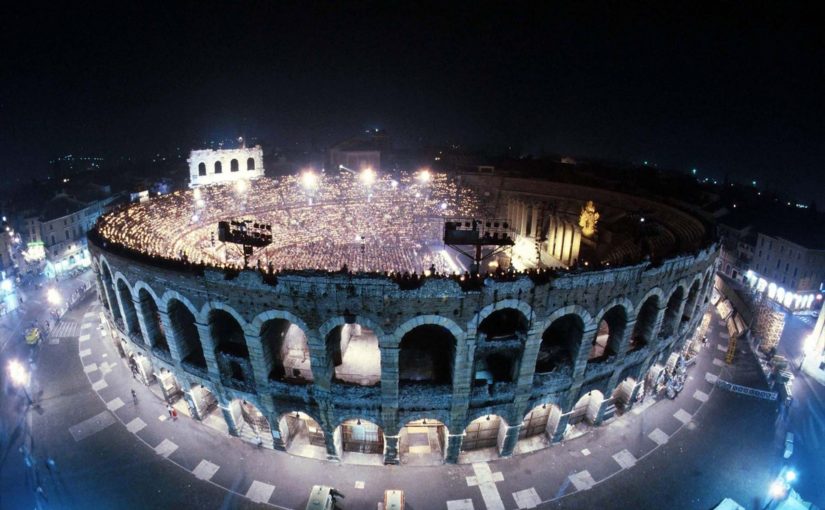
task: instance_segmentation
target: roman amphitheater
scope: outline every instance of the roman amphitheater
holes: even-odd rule
[[[646,375],[681,351],[693,335],[708,302],[718,247],[708,223],[684,206],[598,188],[494,175],[423,172],[406,174],[350,173],[342,171],[204,185],[127,206],[103,216],[89,236],[100,297],[118,348],[137,376],[194,419],[243,439],[297,455],[347,462],[422,465],[521,454],[579,434],[629,410],[646,389]],[[486,247],[480,268],[443,243],[446,222],[450,228],[501,227],[514,246]],[[242,247],[217,238],[218,221],[249,220],[272,238],[245,258]]]

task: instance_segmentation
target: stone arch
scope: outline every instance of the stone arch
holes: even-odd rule
[[[215,356],[218,363],[221,379],[227,385],[248,390],[254,387],[254,376],[251,364],[249,348],[245,332],[245,320],[231,307],[222,303],[207,303],[201,313],[208,330]]]
[[[425,322],[410,328],[398,328],[405,332],[398,341],[398,375],[400,383],[452,384],[455,376],[455,360],[459,341],[451,331],[441,324]]]
[[[296,409],[282,413],[277,418],[277,428],[282,442],[286,451],[296,455],[313,458],[326,459],[327,436],[319,417],[305,409]]]
[[[635,323],[628,350],[631,351],[639,349],[654,342],[656,333],[656,328],[661,304],[663,301],[662,292],[658,289],[651,289],[640,302],[635,311]]]
[[[534,313],[531,306],[523,301],[515,299],[505,299],[486,306],[467,324],[467,332],[468,336],[472,336],[478,333],[478,328],[488,316],[497,311],[508,309],[513,309],[519,311],[527,322],[528,329],[534,317]]]
[[[410,331],[416,327],[428,324],[440,326],[450,331],[457,343],[463,342],[465,338],[465,333],[455,322],[439,315],[419,315],[401,324],[395,331],[392,336],[394,337],[394,343],[393,347],[398,347],[403,337]]]
[[[238,172],[239,170],[239,163],[237,159],[233,158],[230,162],[230,172]]]
[[[177,347],[184,368],[191,366],[203,370],[207,368],[204,350],[200,336],[197,319],[198,312],[194,307],[185,297],[174,291],[167,291],[161,301],[169,319],[170,335]]]
[[[468,417],[468,422],[466,426],[463,430],[463,438],[461,448],[463,452],[487,448],[500,448],[504,438],[504,434],[508,427],[507,421],[503,416],[492,413],[485,413],[478,417]]]
[[[247,171],[250,171],[255,170],[255,161],[253,157],[248,157],[246,163],[246,167]]]
[[[677,333],[679,325],[681,321],[681,314],[686,293],[684,285],[680,281],[670,294],[666,303],[664,315],[658,338],[666,338]]]
[[[574,405],[569,411],[570,415],[568,423],[574,425],[581,422],[586,422],[591,425],[596,424],[599,419],[599,412],[605,398],[603,393],[597,389],[590,389],[592,390],[583,391]]]
[[[549,402],[538,402],[533,405],[531,405],[521,420],[521,427],[519,430],[518,439],[522,440],[539,436],[543,436],[544,438],[542,446],[546,445],[548,441],[554,434],[562,414],[561,408],[556,404]]]
[[[121,318],[121,313],[116,296],[113,275],[109,264],[105,257],[101,256],[100,265],[100,271],[103,289],[107,303],[104,304],[109,308],[112,317],[116,320]]]
[[[701,274],[697,274],[693,279],[688,291],[683,313],[683,320],[687,321],[694,317],[694,311],[699,300],[699,296],[701,288]]]
[[[405,423],[427,419],[431,419],[436,420],[442,423],[449,429],[452,423],[450,412],[448,409],[433,409],[428,410],[402,411],[398,413],[398,422],[403,427]]]
[[[332,318],[326,321],[319,329],[323,337],[328,360],[330,364],[329,374],[333,381],[364,386],[373,386],[381,383],[381,366],[382,362],[380,346],[382,342],[383,332],[375,321],[367,317],[347,315]]]
[[[553,313],[545,324],[546,328],[542,332],[541,342],[536,362],[535,373],[547,373],[559,370],[572,370],[579,355],[584,339],[584,333],[590,323],[589,314],[585,315],[587,322],[583,319],[582,315],[570,307],[566,307]]]
[[[294,324],[306,332],[311,331],[311,330],[301,318],[288,311],[278,310],[273,309],[262,312],[255,316],[252,321],[248,323],[246,330],[246,334],[254,335],[258,334],[264,322],[274,319],[281,319],[286,320]]]
[[[221,161],[215,161],[213,166],[214,170],[214,174],[221,174],[222,172],[222,165]]]
[[[248,327],[246,333],[248,341],[259,341],[265,369],[269,380],[281,380],[293,383],[305,383],[310,382],[314,379],[311,365],[309,344],[307,335],[308,331],[299,326],[304,323],[291,313],[272,310],[258,315]],[[298,323],[289,320],[289,318],[296,319]]]
[[[604,360],[619,353],[624,347],[623,342],[633,308],[629,300],[625,298],[616,298],[599,311],[594,322],[598,326],[592,341],[592,347],[589,356],[589,360]]]
[[[334,429],[334,440],[336,444],[336,448],[340,453],[342,460],[346,460],[345,455],[349,452],[355,453],[378,454],[383,454],[385,445],[383,429],[380,420],[361,418],[360,416],[355,418],[349,417],[345,419],[339,420],[338,424]]]
[[[201,176],[206,176],[207,174],[206,166],[205,162],[200,162],[198,165],[198,175]]]
[[[126,278],[121,272],[117,272],[114,277],[114,286],[122,317],[126,330],[132,337],[137,339],[143,343],[147,342],[142,336],[140,329],[131,286]]]
[[[150,345],[168,353],[170,352],[167,335],[163,321],[160,315],[160,300],[157,295],[148,284],[142,281],[138,281],[133,288],[137,305],[138,316],[146,336],[146,340]]]
[[[209,301],[203,306],[198,315],[199,320],[202,324],[206,324],[210,313],[216,310],[224,311],[233,317],[237,322],[245,334],[248,328],[248,324],[241,314],[234,309],[233,307],[222,302],[214,301]]]

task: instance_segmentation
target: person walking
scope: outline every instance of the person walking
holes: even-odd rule
[[[173,415],[174,410],[171,405],[167,403],[166,409],[167,409],[170,418],[174,419],[174,413]]]
[[[173,407],[172,406],[171,413],[171,414],[173,421],[176,421],[177,419],[177,410]]]
[[[135,404],[137,404],[137,400],[138,401],[136,393],[134,389],[131,389],[131,393],[134,405]]]

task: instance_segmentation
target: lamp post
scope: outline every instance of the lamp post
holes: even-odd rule
[[[23,364],[16,360],[12,360],[8,362],[7,371],[10,379],[13,385],[22,389],[30,406],[33,402],[27,390],[27,388],[30,378],[29,372]]]

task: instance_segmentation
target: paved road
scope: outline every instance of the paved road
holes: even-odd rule
[[[66,317],[79,324],[78,335],[44,347],[38,360],[42,386],[41,409],[33,418],[36,465],[52,507],[85,509],[92,500],[99,507],[138,508],[150,503],[187,508],[259,508],[249,497],[282,508],[302,508],[310,486],[319,482],[334,485],[346,494],[345,509],[374,508],[385,488],[404,488],[410,509],[462,509],[527,508],[543,500],[542,508],[656,508],[666,503],[668,508],[710,508],[726,495],[756,507],[780,464],[781,442],[775,404],[714,389],[713,376],[756,387],[765,385],[745,345],[740,346],[735,367],[719,367],[727,339],[717,336],[724,330],[713,317],[709,344],[689,372],[691,378],[678,399],[659,401],[638,415],[632,412],[579,438],[534,453],[488,463],[419,468],[406,466],[352,466],[307,459],[253,447],[184,417],[175,422],[159,419],[166,414],[163,405],[148,389],[136,383],[108,340],[96,326],[97,303],[90,303]],[[50,472],[42,462],[49,455],[57,460],[58,471]],[[138,390],[139,404],[131,403],[130,388]]]

